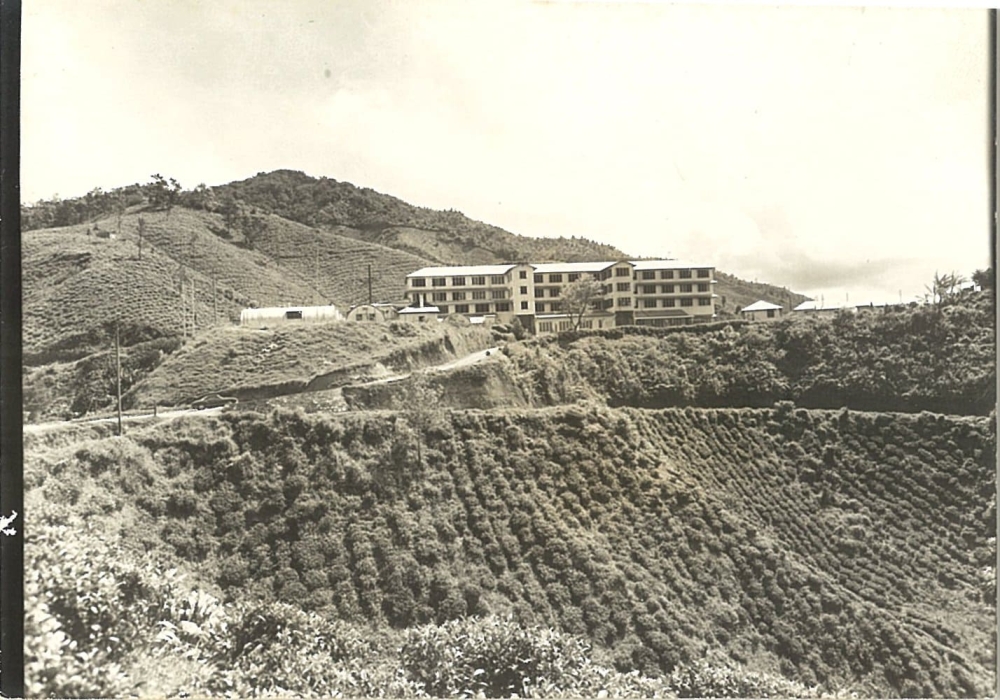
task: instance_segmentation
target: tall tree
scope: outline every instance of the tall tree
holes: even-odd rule
[[[566,285],[562,292],[562,304],[572,320],[574,330],[579,328],[586,313],[593,305],[595,301],[601,300],[603,293],[603,287],[601,283],[590,275],[585,275]]]

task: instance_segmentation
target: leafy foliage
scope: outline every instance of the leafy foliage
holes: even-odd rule
[[[507,354],[514,364],[510,382],[531,387],[536,404],[572,402],[582,386],[612,404],[651,407],[676,406],[769,406],[786,399],[804,407],[902,411],[926,410],[962,414],[987,414],[995,406],[995,335],[992,308],[987,294],[970,294],[951,298],[939,309],[929,307],[840,315],[834,318],[790,318],[774,323],[731,322],[676,329],[615,328],[610,330],[569,332],[507,347]]]
[[[416,479],[413,454],[398,449],[396,414],[311,417],[296,413],[240,414],[176,422],[114,442],[140,451],[102,457],[101,442],[74,454],[59,475],[30,481],[50,499],[86,505],[86,490],[71,498],[59,493],[95,473],[110,484],[131,474],[129,492],[143,526],[128,528],[165,553],[183,559],[222,589],[224,599],[285,603],[320,615],[391,630],[443,624],[469,616],[511,615],[520,627],[550,626],[561,634],[585,638],[617,672],[662,676],[677,672],[676,686],[750,688],[755,671],[832,692],[854,688],[870,694],[973,695],[984,693],[992,681],[992,608],[983,573],[995,557],[994,425],[983,418],[809,411],[786,405],[760,410],[610,409],[582,404],[556,410],[450,413],[424,436],[424,466]],[[436,654],[454,661],[467,642],[427,631]],[[739,683],[724,670],[704,672],[697,664],[710,653],[716,670],[738,663]],[[455,668],[446,684],[465,687],[468,669]],[[500,626],[495,638],[521,639],[519,631]],[[131,464],[146,464],[151,477],[137,480]]]

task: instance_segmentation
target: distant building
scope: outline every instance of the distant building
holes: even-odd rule
[[[775,320],[781,318],[783,307],[763,300],[760,300],[745,307],[740,311],[740,315],[744,318],[750,320]]]
[[[343,314],[333,305],[325,306],[300,306],[257,308],[242,309],[240,316],[240,325],[243,326],[264,328],[278,325],[291,324],[310,324],[336,322],[345,320]]]
[[[505,323],[518,319],[529,330],[540,333],[572,329],[576,321],[565,307],[562,291],[566,285],[586,276],[601,282],[601,293],[595,297],[581,319],[580,327],[587,329],[609,328],[625,325],[670,326],[710,320],[715,317],[714,266],[672,260],[613,261],[570,263],[514,263],[491,265],[422,268],[406,276],[406,295],[414,309],[436,308],[439,315],[457,314]]]
[[[389,303],[375,303],[373,304],[361,304],[353,306],[347,311],[346,320],[350,322],[387,322],[399,319],[399,308],[403,308],[403,305],[396,305]]]
[[[807,314],[819,316],[833,316],[842,311],[853,312],[857,309],[853,306],[848,306],[831,304],[827,304],[813,300],[808,300],[801,303],[792,310],[795,313]]]

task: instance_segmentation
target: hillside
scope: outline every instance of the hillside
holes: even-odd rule
[[[219,392],[246,400],[335,387],[381,372],[401,371],[448,360],[488,347],[492,341],[491,334],[481,327],[440,324],[420,326],[396,322],[389,324],[336,323],[311,326],[285,326],[266,330],[230,328],[204,335],[168,357],[130,390],[125,398],[127,406],[177,405],[211,392]]]
[[[71,592],[96,586],[86,605],[102,612],[97,641],[120,632],[129,644],[94,647],[123,674],[137,673],[130,650],[172,649],[184,639],[194,660],[170,666],[174,688],[219,695],[211,669],[259,689],[269,687],[318,694],[349,682],[351,668],[382,668],[361,687],[368,693],[435,688],[430,679],[452,672],[455,653],[432,646],[461,632],[414,630],[470,615],[511,615],[521,625],[541,624],[588,640],[601,663],[666,678],[705,659],[835,692],[857,692],[865,696],[987,696],[993,686],[995,482],[995,426],[991,419],[778,409],[612,409],[583,404],[559,409],[442,413],[424,434],[413,434],[408,413],[305,417],[298,413],[234,414],[149,427],[128,436],[30,451],[26,469],[29,503],[60,503],[37,516],[31,535],[73,553],[29,589],[29,604],[48,603],[28,625],[52,625],[87,642],[89,614]],[[228,615],[249,611],[233,632],[211,632],[211,604],[178,592],[168,598],[151,580],[125,606],[116,588],[101,588],[86,563],[99,560],[104,538],[117,542],[115,559],[140,551],[145,562],[180,560],[202,590],[232,602]],[[27,653],[32,682],[63,680],[60,657],[33,645]],[[355,647],[343,624],[370,625],[369,647]],[[293,608],[260,616],[268,601],[283,601]],[[83,517],[91,534],[63,526]],[[173,620],[174,634],[165,636],[157,620]],[[115,563],[110,576],[136,576]],[[330,639],[322,654],[310,639]],[[29,559],[50,549],[28,546]],[[321,614],[310,623],[295,610]],[[414,645],[392,641],[402,631]]]
[[[995,336],[992,300],[987,292],[951,298],[941,307],[900,308],[890,312],[844,314],[833,318],[795,317],[769,323],[733,321],[670,329],[628,327],[599,331],[566,332],[507,344],[499,362],[478,365],[444,377],[429,377],[446,405],[461,408],[491,408],[503,406],[551,406],[592,399],[612,406],[652,407],[767,407],[786,400],[810,408],[922,412],[988,415],[996,406]],[[358,409],[391,407],[404,385],[357,387],[345,392],[349,405]]]

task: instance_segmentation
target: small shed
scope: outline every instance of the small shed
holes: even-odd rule
[[[745,319],[757,321],[758,320],[775,320],[781,318],[783,307],[763,300],[760,300],[743,308],[740,312],[741,316]]]
[[[344,315],[333,305],[326,306],[300,306],[253,308],[242,309],[240,316],[240,325],[261,328],[287,324],[312,324],[344,321]]]
[[[346,317],[347,321],[354,322],[387,322],[399,319],[399,309],[394,305],[390,303],[381,303],[367,304],[354,305],[347,313]]]
[[[406,307],[398,311],[400,321],[419,323],[427,322],[433,320],[437,321],[441,310],[436,306],[419,306],[415,307]]]

